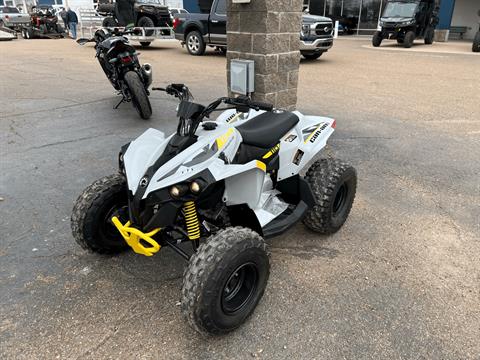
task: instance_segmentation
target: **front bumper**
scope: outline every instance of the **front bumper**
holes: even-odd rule
[[[329,50],[333,45],[333,37],[330,37],[326,38],[319,38],[312,40],[300,40],[300,51],[303,52],[324,52]]]

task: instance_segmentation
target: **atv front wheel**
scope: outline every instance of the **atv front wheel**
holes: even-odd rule
[[[315,199],[316,205],[308,211],[303,223],[311,230],[323,234],[332,234],[339,230],[345,222],[350,212],[355,197],[357,180],[356,172],[354,168],[341,161],[332,159],[320,159],[311,165],[304,179],[309,183]]]
[[[203,334],[223,334],[233,330],[241,325],[252,313],[263,295],[268,280],[270,265],[265,242],[257,233],[249,229],[240,227],[231,227],[214,234],[205,242],[201,244],[197,251],[191,258],[184,275],[182,291],[182,311],[189,324],[197,331]]]
[[[381,31],[376,31],[373,36],[372,39],[372,46],[375,47],[379,47],[381,44],[383,39]]]
[[[90,251],[98,253],[118,253],[125,250],[129,247],[111,221],[111,218],[119,211],[126,208],[128,203],[127,194],[127,185],[124,176],[120,174],[114,174],[102,178],[96,181],[86,188],[76,201],[73,208],[71,219],[71,227],[73,236],[77,243],[83,248]]]
[[[137,73],[133,71],[129,71],[124,75],[124,79],[130,93],[131,99],[134,106],[137,111],[142,119],[149,119],[152,113],[152,109],[144,84]]]
[[[409,31],[405,34],[403,42],[403,47],[406,48],[411,48],[413,45],[415,38],[415,34],[413,31]]]

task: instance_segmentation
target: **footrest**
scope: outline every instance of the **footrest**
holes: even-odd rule
[[[155,229],[148,233],[144,233],[138,229],[129,226],[132,224],[129,220],[124,226],[115,215],[111,220],[129,246],[133,249],[135,253],[141,254],[147,256],[151,256],[159,251],[161,246],[151,237],[160,231],[160,228]],[[152,246],[144,246],[141,241]]]

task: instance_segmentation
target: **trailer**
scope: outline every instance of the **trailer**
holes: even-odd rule
[[[129,35],[125,36],[131,41],[134,41],[145,47],[150,45],[153,41],[157,40],[174,39],[174,32],[172,27],[168,26],[162,27],[134,27],[135,33],[139,35]],[[79,32],[82,37],[93,37],[95,31],[103,27],[102,25],[105,17],[101,15],[94,9],[78,9],[79,19]],[[111,30],[121,30],[126,29],[123,27],[105,27]]]

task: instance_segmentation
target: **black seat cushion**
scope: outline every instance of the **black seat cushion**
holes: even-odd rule
[[[241,134],[244,143],[247,144],[263,148],[270,148],[276,145],[283,136],[299,122],[299,118],[294,114],[290,112],[272,113],[274,112],[266,112],[249,120],[236,128]]]

